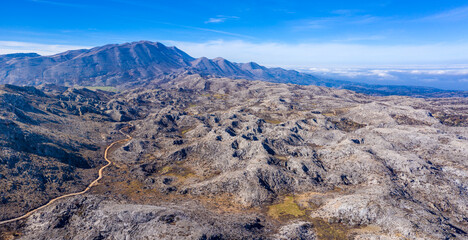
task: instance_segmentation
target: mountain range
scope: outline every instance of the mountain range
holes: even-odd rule
[[[246,63],[234,63],[222,58],[209,59],[205,57],[194,58],[175,47],[168,47],[158,42],[141,41],[123,44],[112,44],[85,50],[74,50],[50,56],[41,56],[35,53],[25,54],[12,54],[0,56],[0,84],[36,85],[46,83],[51,83],[63,85],[110,86],[124,86],[129,83],[137,81],[141,83],[172,73],[182,73],[186,71],[231,78],[243,78],[251,80],[265,80],[275,82],[288,82],[302,84],[308,84],[317,83],[317,79],[311,75],[278,68],[267,68],[252,62]]]
[[[277,83],[290,83],[304,85],[314,85],[353,90],[357,92],[375,95],[403,95],[429,97],[462,96],[468,96],[468,92],[456,91],[449,91],[426,87],[386,86],[319,78],[310,74],[279,68],[268,68],[253,62],[243,63],[235,63],[219,57],[211,60],[205,57],[194,58],[176,47],[168,47],[159,42],[139,41],[130,43],[118,44],[111,44],[90,49],[73,50],[49,56],[41,56],[35,53],[23,53],[0,55],[0,84],[30,85],[53,84],[68,86],[111,86],[123,89],[136,86],[144,86],[150,83],[158,83],[169,75],[194,74],[199,74],[206,77],[226,77],[236,79],[259,80]]]

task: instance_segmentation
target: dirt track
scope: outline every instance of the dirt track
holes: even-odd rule
[[[89,191],[93,186],[97,185],[99,180],[102,179],[103,175],[103,170],[112,164],[113,162],[108,159],[108,154],[110,149],[115,145],[121,143],[126,142],[132,139],[132,137],[121,130],[123,130],[132,127],[132,125],[119,130],[120,134],[121,133],[127,137],[126,139],[119,140],[111,143],[110,145],[106,147],[104,154],[104,158],[107,162],[107,164],[99,169],[98,174],[98,178],[97,178],[86,187],[83,191],[64,195],[58,197],[50,200],[48,203],[30,211],[23,215],[19,217],[7,220],[1,221],[0,220],[0,225],[6,224],[12,222],[13,222],[24,219],[28,217],[38,211],[48,206],[61,199],[73,196],[81,195]]]

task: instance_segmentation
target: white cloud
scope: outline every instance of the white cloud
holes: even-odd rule
[[[298,69],[301,71],[310,73],[314,75],[332,79],[338,79],[370,83],[381,84],[416,85],[441,88],[445,89],[464,90],[468,90],[468,74],[467,65],[460,65],[442,66],[408,66],[398,67],[394,66],[380,67],[362,67],[312,68]]]
[[[365,25],[375,23],[380,21],[385,20],[385,18],[368,15],[356,15],[356,16],[349,14],[341,14],[337,16],[326,17],[307,19],[303,19],[291,21],[290,23],[293,29],[297,31],[301,31],[311,29],[316,29],[329,28],[339,26],[341,27],[345,25]]]
[[[223,18],[211,18],[208,20],[204,22],[207,23],[220,23],[225,21],[227,19]]]
[[[59,45],[43,44],[26,42],[10,41],[0,41],[0,54],[19,53],[28,53],[33,52],[37,53],[41,55],[50,55],[70,50],[92,48],[88,46],[64,45]]]
[[[411,74],[417,74],[436,75],[468,75],[468,69],[464,68],[460,69],[432,69],[414,70],[410,71]]]
[[[466,20],[468,17],[468,7],[467,6],[463,7],[457,8],[431,15],[418,19],[416,20],[421,21],[453,21]]]
[[[205,56],[211,58],[220,56],[233,61],[240,62],[254,61],[264,65],[272,66],[293,67],[347,66],[351,65],[372,66],[379,65],[438,64],[464,62],[468,62],[468,43],[448,44],[406,45],[371,45],[340,43],[315,43],[287,44],[270,42],[260,43],[255,43],[243,41],[227,41],[220,40],[200,43],[188,42],[166,41],[164,42],[176,46],[195,57]]]
[[[162,41],[169,45],[174,45],[191,55],[195,57],[205,56],[210,58],[221,57],[237,62],[244,62],[255,61],[262,65],[292,68],[304,67],[308,68],[315,67],[371,66],[394,65],[426,65],[430,64],[435,65],[468,62],[468,43],[450,44],[404,45],[370,45],[343,43],[315,43],[287,44],[270,42],[258,43],[243,41],[227,41],[219,40],[200,43],[190,42]],[[34,52],[44,55],[54,54],[68,50],[90,48],[90,46],[62,45],[57,45],[11,41],[0,41],[0,54],[23,52]],[[452,70],[444,68],[424,70],[423,74],[460,74],[460,69]],[[421,71],[418,67],[410,70]],[[464,70],[463,74],[467,74],[468,70]]]
[[[44,0],[29,0],[32,2],[44,4],[59,6],[67,7],[80,8],[89,8],[93,6],[88,5],[76,4],[72,3],[60,2]]]
[[[239,17],[235,16],[229,16],[219,15],[214,18],[208,18],[210,19],[204,22],[207,23],[221,23],[227,21],[225,20],[234,19],[239,19]]]

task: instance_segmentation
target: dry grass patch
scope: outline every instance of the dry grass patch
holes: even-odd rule
[[[314,218],[310,221],[312,221],[314,228],[315,231],[319,240],[339,240],[348,239],[348,229],[344,224],[336,223],[330,223],[320,218]]]
[[[320,205],[319,202],[321,201],[318,201],[326,195],[327,194],[316,192],[307,192],[305,193],[299,194],[295,196],[295,199],[297,203],[301,208],[309,210],[309,211],[312,210],[318,209]]]
[[[275,155],[274,157],[279,160],[283,161],[287,161],[288,160],[287,156],[283,155]]]
[[[193,196],[193,198],[199,200],[205,207],[214,211],[218,213],[237,213],[244,214],[248,212],[251,213],[257,213],[261,210],[254,207],[247,207],[242,204],[235,201],[235,196],[231,193],[222,193],[216,195],[206,196],[208,195]]]
[[[272,205],[268,207],[268,215],[269,215],[274,218],[280,220],[292,218],[298,218],[303,217],[307,214],[305,210],[300,208],[298,204],[296,202],[294,197],[292,196],[285,196],[283,202],[278,204]]]
[[[281,124],[282,122],[281,120],[273,119],[265,118],[265,120],[264,118],[265,122],[276,125]]]
[[[330,121],[331,122],[335,125],[336,128],[342,131],[348,132],[352,132],[358,129],[365,127],[367,125],[358,123],[346,118],[343,118],[338,121],[334,120]]]
[[[329,117],[341,115],[347,113],[349,110],[349,108],[340,108],[338,109],[333,109],[322,112],[322,115]]]
[[[12,240],[16,238],[19,238],[21,235],[21,233],[17,231],[8,231],[10,232],[5,232],[0,234],[0,240]]]
[[[196,128],[192,127],[185,127],[180,129],[179,130],[180,135],[184,136],[186,133]]]
[[[314,149],[318,149],[323,148],[323,147],[324,146],[313,143],[307,143],[308,146]]]
[[[340,189],[334,189],[326,193],[316,192],[308,192],[292,196],[285,196],[281,203],[269,206],[267,213],[270,217],[283,222],[293,219],[301,219],[312,223],[313,226],[319,240],[328,240],[349,239],[350,228],[344,224],[334,221],[327,221],[326,219],[318,218],[311,218],[310,213],[320,207],[320,199],[331,193],[334,193]],[[363,230],[374,230],[370,227]]]
[[[177,183],[182,183],[191,178],[196,178],[198,177],[192,169],[188,167],[184,166],[179,166],[175,165],[177,166],[166,166],[162,168],[159,172],[161,175],[169,176],[177,178]]]
[[[228,95],[226,94],[222,94],[216,93],[212,95],[214,98],[219,99],[226,99]]]
[[[457,127],[467,127],[468,125],[468,116],[464,115],[455,115],[447,114],[442,112],[438,112],[432,115],[441,122],[439,123],[441,123],[448,126]]]
[[[405,115],[400,115],[392,114],[391,117],[400,125],[431,125],[426,122],[414,119],[409,117]]]
[[[206,94],[201,94],[201,96],[209,98],[222,99],[226,99],[228,96],[228,94],[213,93],[213,94],[208,93]]]
[[[127,181],[113,182],[108,185],[110,186],[104,186],[105,189],[101,189],[101,191],[106,191],[106,192],[110,191],[119,196],[123,196],[127,199],[131,200],[138,203],[146,203],[148,199],[156,197],[161,194],[157,190],[153,189],[145,189],[145,184],[140,181],[136,180],[125,180]]]
[[[363,227],[354,229],[350,231],[351,233],[358,234],[378,233],[382,231],[382,230],[379,226],[373,225],[368,225]]]

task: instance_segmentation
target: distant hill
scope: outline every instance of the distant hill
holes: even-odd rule
[[[236,78],[244,78],[250,80],[259,80],[280,83],[289,83],[305,85],[314,85],[348,89],[363,93],[381,95],[406,95],[427,97],[434,96],[459,96],[468,97],[468,92],[448,91],[433,88],[397,86],[379,86],[367,84],[318,78],[312,75],[292,70],[287,70],[280,68],[268,68],[253,62],[245,63],[234,63],[222,58],[210,59],[203,57],[197,59],[190,56],[176,47],[168,47],[158,42],[140,41],[129,43],[107,45],[90,49],[76,50],[69,51],[49,56],[43,56],[33,53],[23,53],[0,55],[0,84],[30,85],[51,84],[49,83],[68,86],[78,85],[83,86],[112,86],[122,88],[126,88],[134,86],[142,86],[153,80],[163,78],[168,75],[197,73],[203,76]]]

